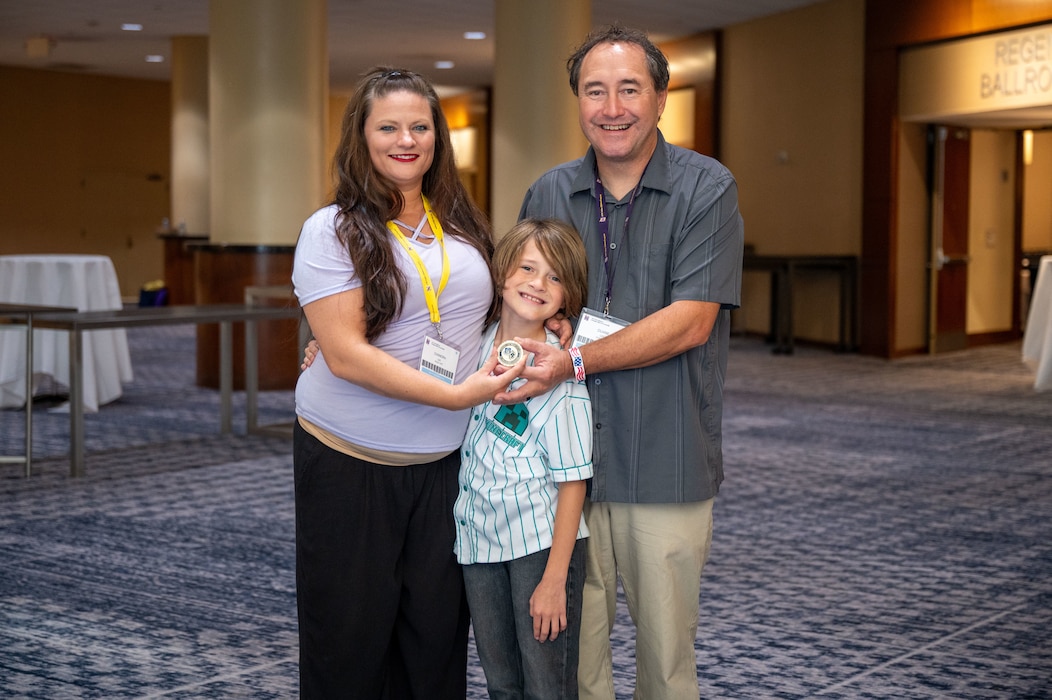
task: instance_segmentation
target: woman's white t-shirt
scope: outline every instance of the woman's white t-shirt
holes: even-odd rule
[[[324,361],[324,348],[310,367],[300,375],[296,388],[296,414],[338,437],[369,449],[406,453],[433,453],[460,448],[470,411],[452,411],[383,397],[333,375]],[[444,240],[450,268],[448,281],[438,300],[443,339],[461,350],[455,380],[460,381],[478,368],[483,324],[494,292],[487,264],[476,248],[450,235],[447,230]],[[324,297],[361,287],[348,253],[335,235],[335,204],[318,210],[304,223],[297,243],[292,277],[295,291],[301,307]],[[402,314],[391,322],[386,330],[372,344],[414,368],[419,368],[424,339],[432,327],[419,274],[407,252],[391,238],[392,248],[408,284]],[[410,241],[437,286],[442,274],[443,254],[437,242],[425,245]]]

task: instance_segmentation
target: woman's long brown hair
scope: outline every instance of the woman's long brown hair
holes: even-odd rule
[[[406,278],[397,265],[393,239],[385,223],[398,217],[405,204],[400,190],[373,167],[363,127],[375,100],[393,92],[405,91],[423,96],[430,106],[435,129],[435,150],[432,165],[424,175],[422,189],[442,225],[443,231],[476,247],[489,265],[493,250],[492,232],[486,216],[472,201],[458,175],[448,127],[435,90],[423,76],[408,70],[377,67],[365,74],[348,104],[342,120],[341,137],[333,162],[336,185],[334,200],[339,209],[336,219],[336,235],[346,248],[363,287],[367,339],[373,341],[401,311],[406,293]]]

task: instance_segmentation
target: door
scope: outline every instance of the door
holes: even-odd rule
[[[970,131],[963,128],[938,126],[933,129],[933,169],[929,295],[929,352],[935,353],[967,348],[967,296],[969,248]]]

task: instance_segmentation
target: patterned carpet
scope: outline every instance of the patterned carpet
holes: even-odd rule
[[[800,346],[792,356],[775,356],[757,339],[734,338],[728,386],[725,444],[727,480],[717,501],[714,545],[702,584],[701,626],[696,643],[703,698],[1052,698],[1052,394],[1036,394],[1016,344],[889,362]],[[36,469],[28,480],[17,465],[0,465],[0,698],[291,698],[296,696],[296,639],[290,443],[285,436],[244,435],[243,393],[235,401],[235,436],[218,434],[218,393],[193,386],[194,329],[176,327],[129,330],[135,379],[120,400],[86,417],[87,476],[68,478],[68,414],[34,410]],[[632,697],[632,627],[622,606],[614,641],[619,700]],[[292,420],[291,392],[262,393],[259,419],[265,424]],[[0,454],[21,451],[23,412],[0,410]],[[475,660],[469,674],[469,698],[485,698],[484,678]]]

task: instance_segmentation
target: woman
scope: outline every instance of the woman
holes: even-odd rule
[[[300,630],[300,682],[302,698],[463,698],[466,692],[467,613],[460,570],[453,554],[454,531],[451,513],[456,498],[460,448],[471,407],[492,398],[518,376],[523,364],[494,377],[495,354],[480,365],[482,327],[492,302],[493,282],[489,261],[493,246],[486,218],[470,200],[457,175],[448,129],[433,88],[423,77],[410,71],[376,68],[364,77],[347,106],[334,165],[338,182],[333,203],[307,218],[297,245],[293,275],[296,293],[312,330],[325,350],[301,376],[296,388],[297,424],[294,437],[298,610]]]

